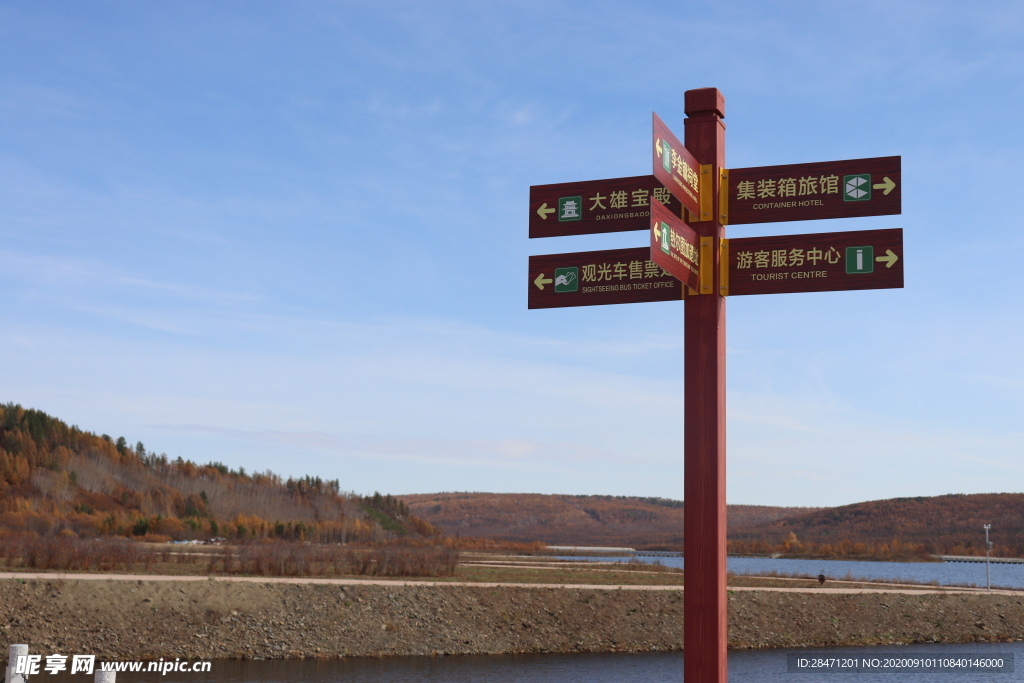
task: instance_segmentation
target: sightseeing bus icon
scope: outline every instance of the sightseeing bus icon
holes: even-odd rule
[[[554,291],[558,293],[574,292],[578,291],[578,267],[568,267],[566,268],[555,268]]]

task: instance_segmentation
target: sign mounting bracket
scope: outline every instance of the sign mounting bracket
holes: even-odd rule
[[[702,236],[700,239],[700,253],[699,274],[700,294],[704,295],[713,293],[714,268],[713,255],[713,246],[714,238],[710,236]]]
[[[725,238],[720,241],[720,253],[719,268],[718,272],[719,276],[719,292],[721,296],[729,296],[729,239]]]

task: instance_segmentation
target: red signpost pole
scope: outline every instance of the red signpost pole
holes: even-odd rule
[[[710,165],[709,179],[702,175],[701,182],[710,180],[714,189],[710,215],[689,223],[706,245],[701,254],[702,262],[710,255],[716,277],[697,295],[685,300],[684,372],[685,376],[684,496],[685,500],[684,544],[685,566],[684,637],[684,676],[686,683],[726,683],[727,677],[726,511],[725,301],[718,284],[720,241],[725,235],[718,209],[719,171],[725,165],[725,99],[716,88],[703,88],[685,92],[685,146],[702,165]]]
[[[747,223],[901,214],[901,160],[898,156],[730,170],[736,194],[725,198],[721,172],[725,164],[725,99],[716,88],[703,88],[685,92],[685,143],[681,143],[656,114],[652,119],[652,175],[530,187],[530,237],[539,237],[650,229],[650,248],[611,250],[529,257],[529,308],[543,308],[675,300],[697,281],[697,295],[686,296],[684,318],[684,461],[685,535],[684,672],[687,683],[727,683],[726,497],[725,294],[740,295],[903,287],[903,245],[901,229],[745,238],[725,242],[724,222]],[[649,213],[638,208],[620,219],[607,212],[601,191],[625,197],[630,186],[637,206],[652,206]],[[598,285],[593,270],[603,264],[606,275],[614,261],[619,283]],[[674,212],[677,205],[685,207],[693,233],[679,225]],[[771,268],[766,259],[770,249],[773,254]]]

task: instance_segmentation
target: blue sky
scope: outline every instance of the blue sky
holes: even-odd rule
[[[903,215],[729,228],[730,237],[897,227],[905,230],[906,289],[745,297],[728,300],[729,502],[828,506],[896,496],[1024,490],[1024,241],[1021,216],[1024,170],[1024,8],[1018,2],[958,3],[683,2],[345,3],[309,2],[39,3],[0,1],[0,399],[38,408],[89,430],[127,438],[174,457],[339,479],[346,490],[403,493],[462,490],[682,497],[682,303],[675,302],[539,311],[526,310],[527,255],[646,245],[644,232],[528,240],[528,186],[648,173],[651,111],[681,134],[683,91],[713,85],[727,96],[727,166],[738,167],[891,155],[903,157]]]

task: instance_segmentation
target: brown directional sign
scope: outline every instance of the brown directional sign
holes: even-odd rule
[[[652,201],[658,200],[680,215],[682,206],[653,175],[629,177],[534,186],[530,188],[529,237],[536,238],[649,229],[649,209]]]
[[[745,238],[723,240],[723,260],[728,263],[727,278],[722,278],[723,294],[738,295],[899,288],[904,286],[902,229],[872,230]]]
[[[534,256],[529,257],[528,288],[528,308],[533,309],[677,300],[684,298],[683,284],[650,260],[650,248],[635,248]]]
[[[722,185],[728,197],[728,224],[741,224],[901,214],[901,156],[883,157],[787,165],[729,169]]]
[[[656,178],[687,208],[695,214],[700,214],[700,196],[699,192],[700,164],[657,115],[653,113],[653,171]]]
[[[698,238],[696,232],[659,203],[654,202],[651,207],[650,230],[651,241],[650,250],[650,259],[674,277],[695,291],[699,291],[699,255]]]

